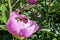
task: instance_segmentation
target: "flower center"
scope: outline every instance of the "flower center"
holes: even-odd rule
[[[27,17],[26,19],[25,17],[23,20],[24,23],[27,23],[28,21]]]
[[[22,22],[22,20],[18,17],[16,17],[17,22]]]
[[[16,17],[17,22],[22,22],[23,21],[25,23],[29,22],[28,21],[28,19],[26,18],[20,19],[22,18]]]

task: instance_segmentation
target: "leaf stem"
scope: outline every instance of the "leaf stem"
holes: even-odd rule
[[[12,9],[16,4],[17,3],[20,1],[18,0],[12,5]]]
[[[10,13],[12,11],[11,0],[8,0],[9,7]]]

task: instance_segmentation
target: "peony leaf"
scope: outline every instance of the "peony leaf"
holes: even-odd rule
[[[6,11],[6,7],[3,3],[1,6],[2,15],[1,13],[2,17],[1,21],[2,20],[5,24],[7,20],[5,12]]]
[[[0,21],[2,19],[1,15],[0,17]]]
[[[56,10],[60,9],[60,3],[57,3],[51,7],[51,12],[56,12]]]
[[[53,40],[58,40],[55,38],[53,38]]]
[[[0,30],[6,30],[6,26],[4,25],[0,25]]]
[[[39,31],[45,31],[50,32],[50,29],[42,29]]]

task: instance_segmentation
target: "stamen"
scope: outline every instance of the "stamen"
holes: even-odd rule
[[[27,17],[26,19],[25,17],[23,20],[24,23],[27,23],[28,21]]]
[[[17,22],[21,22],[22,20],[18,17],[16,17]]]

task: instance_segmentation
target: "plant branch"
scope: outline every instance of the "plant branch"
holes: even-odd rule
[[[11,1],[9,0],[8,1],[10,13],[12,10]]]
[[[12,5],[12,9],[14,7],[19,0],[18,0]]]

